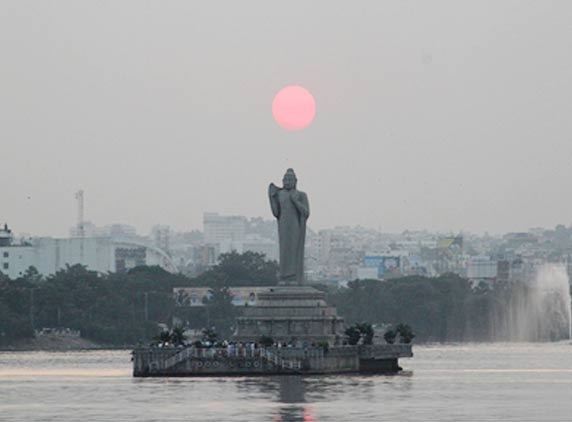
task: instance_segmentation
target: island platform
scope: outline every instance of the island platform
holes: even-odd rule
[[[235,331],[231,339],[238,347],[147,347],[138,348],[133,351],[133,376],[138,377],[161,376],[208,376],[293,374],[374,373],[394,373],[400,370],[398,358],[413,357],[411,344],[371,344],[373,339],[362,339],[362,345],[344,345],[344,319],[337,314],[336,308],[327,304],[325,292],[306,284],[304,277],[304,257],[306,222],[309,216],[309,205],[306,193],[297,190],[297,179],[293,169],[287,169],[281,189],[271,182],[268,192],[272,214],[277,218],[280,257],[278,283],[259,293],[255,306],[244,307],[236,320]],[[257,344],[268,344],[261,339],[270,340],[269,344],[284,345],[290,347],[256,347]]]
[[[411,344],[388,344],[386,345],[337,346],[327,348],[320,347],[298,348],[282,347],[252,348],[230,351],[226,348],[198,348],[194,347],[174,348],[144,347],[133,350],[133,376],[138,377],[171,377],[180,376],[189,377],[212,376],[248,376],[286,374],[328,374],[351,373],[397,373],[400,369],[398,359],[413,356]]]

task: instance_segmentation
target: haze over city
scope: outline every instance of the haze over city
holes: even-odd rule
[[[227,422],[361,421],[568,421],[572,412],[572,194],[572,0],[289,0],[167,0],[2,0],[0,4],[0,416],[1,421],[223,421]]]
[[[181,230],[201,228],[203,211],[269,217],[266,188],[270,181],[279,182],[286,167],[296,168],[301,189],[311,194],[312,229],[357,224],[389,231],[409,229],[505,232],[572,222],[570,121],[572,54],[572,4],[564,1],[396,2],[287,2],[280,7],[264,1],[240,2],[37,2],[7,1],[0,16],[0,125],[2,137],[0,176],[3,181],[0,221],[8,221],[13,229],[40,235],[66,236],[76,217],[74,194],[80,188],[86,191],[86,219],[101,225],[120,222],[134,225],[143,233],[159,222]],[[271,106],[274,95],[288,84],[303,84],[316,99],[316,118],[305,130],[286,132],[273,120]]]

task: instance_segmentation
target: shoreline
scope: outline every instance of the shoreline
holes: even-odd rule
[[[87,339],[79,337],[74,337],[51,335],[42,335],[34,338],[22,340],[10,344],[0,345],[0,352],[15,352],[38,351],[62,352],[73,351],[96,350],[114,350],[133,349],[134,345],[114,345],[97,343]]]

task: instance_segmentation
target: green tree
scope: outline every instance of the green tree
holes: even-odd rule
[[[219,335],[221,339],[228,339],[233,333],[237,312],[236,308],[232,303],[232,295],[228,287],[215,287],[210,290],[210,298],[207,299],[205,303],[209,321],[209,328],[213,328]]]
[[[174,327],[173,328],[171,332],[171,341],[176,345],[184,345],[186,341],[187,338],[185,334],[185,328],[182,326],[178,325]]]
[[[241,254],[234,251],[226,254],[221,254],[219,258],[219,263],[209,270],[197,277],[194,281],[196,285],[237,287],[238,286],[269,286],[277,284],[278,264],[274,261],[267,261],[264,254],[248,251]]]
[[[349,327],[345,330],[345,334],[349,345],[357,345],[359,342],[361,338],[361,333],[357,326],[354,325]]]
[[[171,342],[172,340],[172,334],[171,332],[167,330],[163,330],[153,338],[153,343],[159,345],[165,345]]]
[[[25,286],[11,280],[0,272],[0,344],[9,344],[18,341],[32,338],[34,335],[30,318],[30,289]]]
[[[366,323],[362,323],[357,325],[357,327],[360,332],[362,340],[362,344],[367,345],[373,345],[374,330],[371,324]]]
[[[367,323],[358,323],[351,326],[346,329],[345,332],[347,340],[350,345],[356,345],[360,343],[364,345],[369,345],[373,344],[374,331],[372,325]]]
[[[389,329],[391,330],[387,330],[384,334],[384,340],[389,344],[394,344],[395,340],[397,336],[397,332],[396,331]]]
[[[493,304],[493,293],[489,297],[473,290],[467,280],[455,274],[445,274],[436,278],[416,276],[397,278],[384,281],[374,280],[358,280],[350,282],[346,288],[342,288],[330,293],[328,299],[350,325],[364,321],[379,325],[404,323],[416,327],[417,336],[424,341],[463,341],[467,339],[476,339],[490,331],[490,320],[493,310],[500,307]]]
[[[35,285],[43,281],[45,279],[44,278],[39,272],[35,266],[29,266],[21,277],[16,280],[20,283],[25,283],[29,285]]]
[[[258,339],[258,343],[262,346],[265,347],[269,347],[273,346],[274,342],[273,338],[269,336],[263,335]]]
[[[402,343],[409,344],[415,337],[415,333],[414,335],[413,331],[409,325],[405,324],[399,324],[396,328],[396,332],[400,337],[400,342]]]
[[[176,309],[172,288],[179,285],[188,285],[191,281],[182,275],[168,273],[158,267],[138,267],[126,273],[101,275],[81,265],[68,266],[45,279],[33,268],[29,268],[23,276],[14,281],[0,275],[0,341],[6,344],[16,341],[20,338],[33,336],[32,321],[36,327],[67,327],[80,330],[82,336],[101,343],[121,345],[132,345],[140,341],[147,341],[155,335],[159,323],[169,325]]]

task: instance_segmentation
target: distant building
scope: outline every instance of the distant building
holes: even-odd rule
[[[247,233],[247,229],[257,225],[248,221],[246,217],[242,216],[223,216],[216,213],[204,213],[203,217],[204,237],[204,241],[206,245],[215,247],[217,252],[217,259],[219,254],[235,251],[239,253],[243,253],[249,251],[265,254],[267,259],[272,260],[278,260],[278,245],[276,237],[272,239],[261,236],[259,233]],[[266,226],[264,225],[258,221],[258,226]]]
[[[194,260],[193,258],[194,263],[202,267],[209,267],[214,266],[217,262],[217,258],[219,254],[217,246],[211,245],[203,245],[195,248],[194,253]]]
[[[479,284],[481,282],[492,282],[497,279],[499,264],[497,260],[493,260],[487,256],[476,256],[470,258],[467,263],[467,278],[475,284]],[[505,269],[501,264],[501,269]]]
[[[521,281],[527,277],[530,272],[530,268],[528,268],[520,257],[515,258],[510,264],[510,281]]]
[[[9,229],[7,224],[4,224],[3,228],[0,229],[0,247],[10,246],[12,244],[13,240],[13,235],[11,230]]]
[[[508,233],[503,236],[503,240],[507,243],[506,244],[513,248],[527,244],[533,244],[538,243],[538,238],[535,234],[531,233],[523,232],[517,232],[513,233]]]
[[[443,237],[438,239],[437,245],[437,249],[446,250],[450,250],[456,248],[460,249],[461,251],[463,248],[463,237],[461,236],[453,236],[451,237]]]
[[[102,237],[125,238],[133,238],[137,237],[136,228],[127,224],[110,224],[100,228],[91,222],[87,221],[82,224],[83,233],[82,234],[76,225],[70,229],[70,237]]]
[[[205,243],[208,244],[218,245],[220,253],[224,253],[232,251],[242,252],[242,246],[245,239],[246,231],[246,218],[242,216],[223,216],[216,213],[203,213],[203,224]]]
[[[168,254],[170,253],[171,247],[170,237],[171,231],[170,227],[166,225],[155,225],[151,231],[151,239],[154,246],[164,251]]]
[[[377,267],[358,267],[357,270],[356,278],[360,280],[377,279],[379,278],[379,272]]]
[[[28,244],[14,244],[13,234],[6,223],[0,230],[0,272],[13,279],[23,275],[30,265],[29,262],[34,262],[35,256],[33,248]]]
[[[435,255],[430,273],[433,275],[439,275],[444,273],[451,272],[463,275],[465,268],[463,254],[463,236],[450,236],[439,238],[435,250]]]
[[[119,238],[133,238],[137,236],[136,230],[133,226],[126,224],[110,224],[112,225],[107,225],[98,231],[97,235],[106,237]]]
[[[278,245],[277,241],[269,239],[263,238],[257,235],[246,235],[244,243],[242,245],[242,252],[250,251],[264,254],[267,260],[278,260],[279,258]]]
[[[63,239],[47,238],[37,238],[22,244],[15,244],[11,232],[6,225],[0,232],[0,271],[13,279],[21,277],[30,266],[34,267],[42,274],[46,276],[72,265],[78,264],[85,265],[88,269],[102,273],[113,272],[124,272],[137,266],[148,265],[157,265],[170,272],[177,272],[177,268],[165,252],[155,247],[127,240],[123,240],[106,237],[72,238]]]
[[[313,247],[314,246],[316,253],[316,257],[319,263],[327,263],[330,257],[330,253],[332,245],[332,230],[321,230],[315,238]]]
[[[401,265],[402,260],[400,256],[388,255],[367,255],[363,258],[363,262],[361,267],[357,269],[357,275],[358,279],[367,278],[377,278],[381,279],[402,276]]]
[[[506,282],[510,281],[511,271],[511,265],[510,261],[506,260],[499,260],[497,264],[497,281],[502,282]]]
[[[210,287],[177,287],[173,289],[175,300],[178,306],[202,307],[206,304],[204,303],[212,296]],[[254,286],[250,287],[235,287],[229,288],[230,293],[232,296],[232,304],[236,306],[241,306],[250,305],[255,306],[257,301],[258,294],[261,292],[268,292],[269,287]]]
[[[244,241],[246,229],[246,218],[242,216],[223,216],[216,213],[203,213],[203,223],[205,242],[208,243],[218,243],[230,241],[242,243]]]

